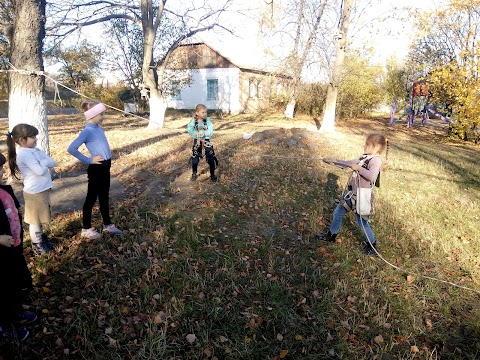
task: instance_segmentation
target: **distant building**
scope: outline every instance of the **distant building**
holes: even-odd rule
[[[172,54],[167,67],[167,74],[170,78],[170,94],[167,106],[176,109],[193,109],[198,102],[206,105],[208,109],[217,110],[232,114],[236,114],[244,112],[250,112],[254,113],[269,107],[272,99],[284,95],[290,78],[286,76],[258,69],[241,66],[204,43],[180,45]],[[181,76],[190,78],[190,84],[182,85],[180,80]]]

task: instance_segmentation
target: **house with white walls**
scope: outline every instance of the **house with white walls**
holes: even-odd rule
[[[170,92],[168,107],[176,109],[193,109],[198,103],[202,103],[210,110],[219,110],[225,113],[236,114],[245,112],[254,113],[268,108],[273,99],[285,95],[290,77],[250,67],[240,65],[234,60],[224,56],[210,46],[204,43],[194,43],[179,46],[172,54],[167,67],[167,77],[174,79],[170,81]],[[186,86],[178,79],[182,77],[189,77]]]

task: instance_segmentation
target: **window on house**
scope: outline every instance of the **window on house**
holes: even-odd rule
[[[170,98],[173,100],[181,100],[180,82],[178,81],[171,81],[170,84]]]
[[[256,91],[255,80],[251,79],[249,81],[249,98],[254,98],[256,95]]]
[[[218,79],[207,79],[207,100],[217,100],[218,98]]]
[[[261,98],[262,96],[262,82],[259,80],[257,80],[256,88],[257,98]]]

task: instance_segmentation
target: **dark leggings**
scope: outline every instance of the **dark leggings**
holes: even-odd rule
[[[2,290],[2,294],[0,297],[0,325],[6,325],[14,321],[17,313],[21,311],[21,306],[25,299],[24,297],[32,290],[32,279],[23,254],[22,244],[16,247],[8,247],[0,246],[0,272],[3,276],[0,276],[0,287]]]
[[[197,173],[199,161],[200,161],[200,157],[203,157],[203,148],[202,143],[194,139],[192,150],[192,171],[195,175]],[[205,147],[205,154],[206,160],[209,165],[210,175],[214,176],[216,166],[215,161],[215,154],[213,148],[213,144],[209,147]],[[208,142],[208,138],[206,141]]]
[[[104,225],[110,225],[111,221],[109,213],[109,199],[110,177],[111,160],[106,160],[99,164],[90,164],[87,171],[88,177],[88,186],[87,195],[83,207],[83,228],[88,229],[92,227],[92,211],[98,197],[99,200],[100,210]]]

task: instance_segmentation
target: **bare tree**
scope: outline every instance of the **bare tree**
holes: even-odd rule
[[[82,27],[117,19],[124,19],[135,23],[141,27],[143,35],[143,48],[142,73],[143,83],[149,94],[149,100],[150,116],[149,127],[163,127],[167,100],[162,86],[168,61],[172,53],[182,42],[198,33],[224,27],[220,23],[221,16],[232,5],[232,0],[217,1],[218,6],[213,6],[204,0],[201,6],[194,6],[195,2],[183,2],[167,7],[167,0],[140,0],[136,4],[128,0],[105,1],[65,0],[52,0],[50,4],[52,21],[47,28],[58,37],[63,37],[74,32]]]
[[[352,5],[353,0],[343,0],[342,5],[341,19],[336,47],[336,55],[329,84],[328,86],[325,107],[322,124],[320,130],[322,132],[330,132],[334,131],[335,125],[335,119],[338,89],[343,69],[343,65],[345,57],[346,47],[348,42],[347,37],[348,30]]]
[[[301,0],[289,0],[287,1],[276,1],[277,14],[274,14],[274,1],[267,3],[270,15],[264,16],[260,19],[262,30],[267,41],[274,45],[280,43],[281,47],[280,52],[283,53],[287,52],[287,58],[280,61],[280,72],[288,73],[292,79],[289,85],[289,89],[287,97],[287,103],[284,115],[289,118],[293,118],[293,114],[302,73],[309,58],[312,54],[312,48],[318,36],[320,25],[328,0],[317,1]],[[292,14],[295,14],[295,20],[292,20]],[[276,52],[275,50],[269,49],[269,51]]]
[[[300,53],[301,40],[303,35],[303,28],[306,27],[305,20],[307,18],[305,10],[305,0],[300,0],[298,5],[297,22],[297,26],[294,44],[294,48],[291,55],[291,60],[293,72],[293,78],[290,90],[290,97],[285,112],[285,116],[292,119],[296,102],[297,91],[301,81],[301,74],[306,62],[309,53],[316,36],[323,13],[327,4],[327,0],[323,0],[318,6],[315,12],[315,17],[313,22],[308,30],[308,35],[305,42],[302,47],[303,51]]]
[[[44,77],[36,74],[44,70],[42,54],[43,42],[45,34],[45,0],[13,0],[12,4],[14,8],[14,21],[11,35],[10,52],[10,63],[14,69],[23,70],[18,72],[14,71],[9,73],[9,125],[10,129],[18,123],[28,123],[36,127],[39,131],[39,137],[38,146],[47,153],[49,153],[48,130],[45,93],[45,81]]]

